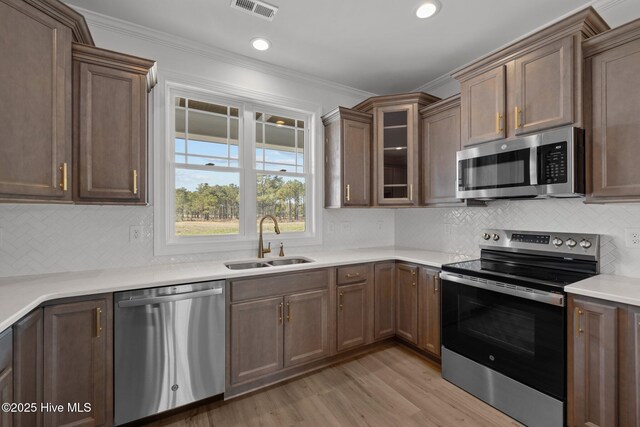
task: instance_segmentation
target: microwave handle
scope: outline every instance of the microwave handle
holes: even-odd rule
[[[537,146],[533,146],[529,148],[530,152],[530,165],[529,169],[530,175],[530,185],[538,185],[538,159]]]

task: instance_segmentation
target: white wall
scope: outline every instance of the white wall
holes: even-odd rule
[[[5,276],[123,267],[156,263],[255,257],[254,251],[221,252],[189,255],[156,257],[153,253],[153,233],[154,207],[80,206],[48,205],[9,205],[0,205],[0,277]],[[205,82],[219,82],[245,90],[272,93],[319,107],[324,113],[338,105],[355,105],[372,94],[308,77],[300,74],[221,52],[212,48],[172,37],[87,12],[81,11],[86,16],[97,46],[157,60],[160,75],[170,74],[174,79],[182,76]],[[323,236],[322,245],[297,249],[286,248],[289,254],[315,250],[375,246],[389,246],[394,244],[394,210],[322,210],[321,217]],[[141,243],[129,243],[129,225],[142,225],[144,238]],[[155,114],[155,120],[163,120],[162,114]],[[163,143],[156,138],[153,144]]]

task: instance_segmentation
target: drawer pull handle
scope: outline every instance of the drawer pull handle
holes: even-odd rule
[[[339,307],[341,311],[343,308],[342,300],[343,294],[341,291],[339,294]]]
[[[346,189],[346,201],[350,201],[350,186],[351,185],[347,184]]]
[[[360,273],[347,273],[346,276],[347,279],[355,278],[360,276]]]
[[[439,277],[434,277],[434,288],[433,293],[435,294],[439,291],[439,287],[440,279]]]
[[[136,169],[134,169],[133,172],[133,194],[136,195],[137,195],[138,191],[138,173]]]
[[[64,192],[68,191],[68,165],[66,162],[61,165],[59,169],[61,173],[61,180],[60,187]]]
[[[101,335],[102,328],[101,321],[101,315],[102,313],[101,308],[96,308],[96,320],[95,318],[96,324],[96,338],[99,338]]]
[[[283,319],[283,303],[280,303],[278,307],[279,318],[279,322],[282,323]]]
[[[291,303],[287,302],[287,321],[290,322],[291,320],[291,315],[290,304]]]
[[[498,134],[503,130],[502,121],[503,115],[501,115],[498,111],[496,114],[496,133]]]
[[[583,311],[578,307],[576,307],[575,310],[576,333],[577,337],[581,333],[583,333],[583,329],[581,327],[581,317],[583,313]]]

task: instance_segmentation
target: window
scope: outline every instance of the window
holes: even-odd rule
[[[181,253],[254,247],[257,240],[260,219],[267,214],[277,218],[281,232],[278,240],[296,242],[300,244],[317,243],[313,195],[318,193],[312,166],[313,151],[312,124],[317,114],[295,108],[289,109],[241,98],[213,95],[209,93],[168,87],[167,118],[168,122],[166,186],[164,193],[166,211],[162,217],[165,227],[156,229],[164,233],[162,247],[180,247],[185,250],[163,250],[158,253]],[[263,232],[273,236],[274,228],[269,219],[265,224]],[[217,246],[202,246],[217,242],[226,244]],[[186,249],[190,244],[195,250]]]

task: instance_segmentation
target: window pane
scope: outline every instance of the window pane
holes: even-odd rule
[[[188,150],[190,155],[193,154],[205,156],[223,157],[227,157],[228,149],[226,144],[205,142],[189,140],[188,145]]]
[[[175,110],[175,126],[176,138],[180,138],[184,139],[186,137],[185,132],[185,110],[177,108]]]
[[[262,142],[263,144],[263,124],[259,123],[257,123],[256,126],[256,142],[261,144]]]
[[[175,143],[175,152],[178,153],[185,153],[185,140],[176,138]]]
[[[189,99],[188,104],[189,109],[215,113],[227,116],[227,106],[220,105],[208,103],[191,99]]]
[[[228,135],[227,130],[227,118],[199,112],[197,111],[189,110],[188,121],[188,125],[189,139],[212,142],[223,142],[226,144]]]
[[[239,191],[240,174],[235,172],[201,171],[176,168],[175,178],[176,236],[219,235],[239,234],[239,204],[240,200]]]
[[[178,163],[186,163],[186,159],[185,156],[181,155],[176,155],[175,158],[175,162]]]
[[[175,104],[176,106],[185,107],[185,100],[184,98],[176,97],[175,100]]]
[[[293,119],[288,118],[280,116],[265,114],[264,120],[265,122],[275,124],[281,126],[288,126],[295,127],[295,120]]]
[[[305,205],[305,182],[304,178],[285,177],[272,174],[257,174],[257,228],[259,232],[259,222],[262,217],[267,214],[274,215],[277,219],[282,233],[293,232],[302,232],[306,230]],[[263,233],[274,233],[273,225],[264,223]]]

